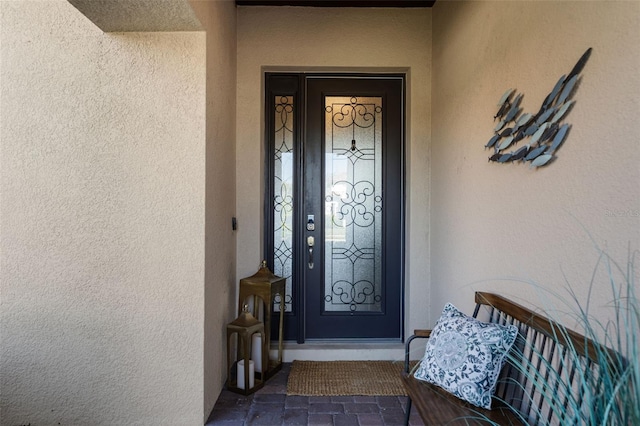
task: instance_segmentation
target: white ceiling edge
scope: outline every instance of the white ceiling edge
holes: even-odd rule
[[[182,31],[200,31],[204,29],[187,0],[68,0],[70,3],[104,32],[159,32]]]

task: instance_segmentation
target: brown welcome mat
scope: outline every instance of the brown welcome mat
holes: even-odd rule
[[[364,395],[369,396],[406,395],[400,378],[403,367],[403,362],[380,361],[293,361],[290,374],[288,379],[287,390],[287,395],[320,396],[327,396]]]

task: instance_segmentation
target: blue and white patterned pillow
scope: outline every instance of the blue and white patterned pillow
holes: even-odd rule
[[[454,395],[479,407],[490,409],[492,396],[495,390],[497,380],[507,355],[517,336],[517,327],[482,322],[466,315],[449,303],[444,308],[441,316],[432,331],[425,350],[425,355],[414,375],[415,378],[436,384]]]

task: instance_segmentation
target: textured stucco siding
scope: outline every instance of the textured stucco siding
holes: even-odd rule
[[[541,297],[546,288],[569,297],[561,288],[571,285],[584,303],[598,256],[594,243],[604,249],[626,269],[627,249],[640,249],[640,120],[640,2],[458,2],[438,1],[433,8],[433,33],[432,234],[432,321],[436,319],[444,303],[451,301],[466,309],[471,309],[473,289],[488,289],[510,294],[525,303],[552,309],[550,297]],[[553,164],[537,170],[521,164],[497,164],[486,161],[492,153],[483,148],[493,132],[497,101],[506,89],[515,88],[524,95],[521,105],[526,112],[536,112],[560,76],[567,74],[588,47],[594,48],[573,98],[576,103],[563,121],[572,127]],[[595,277],[591,310],[604,321],[612,313],[600,310],[612,297],[604,266]]]
[[[0,1],[1,79],[0,240],[1,268],[0,424],[126,425],[139,424],[202,424],[203,389],[205,174],[205,33],[104,34],[65,0],[41,1]]]
[[[237,282],[235,274],[236,260],[236,232],[232,230],[232,219],[236,210],[235,158],[236,110],[236,8],[233,0],[218,1],[191,1],[192,6],[207,32],[207,105],[206,109],[207,123],[206,165],[205,286],[204,303],[205,307],[204,352],[204,416],[208,415],[211,411],[227,377],[226,344],[226,325],[237,316],[236,286]]]

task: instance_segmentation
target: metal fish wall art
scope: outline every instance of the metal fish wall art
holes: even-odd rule
[[[493,121],[498,121],[494,128],[494,134],[484,146],[494,151],[488,160],[499,163],[528,162],[531,168],[538,168],[552,163],[556,158],[555,154],[566,138],[570,129],[570,124],[563,124],[559,123],[568,115],[575,103],[571,98],[579,85],[580,75],[592,52],[592,48],[588,48],[569,73],[560,77],[549,94],[545,98],[539,111],[535,113],[522,112],[521,103],[524,94],[516,93],[516,89],[511,88],[504,92],[497,105],[498,109]],[[514,151],[505,152],[508,147],[516,147]],[[517,146],[521,141],[523,146]]]

